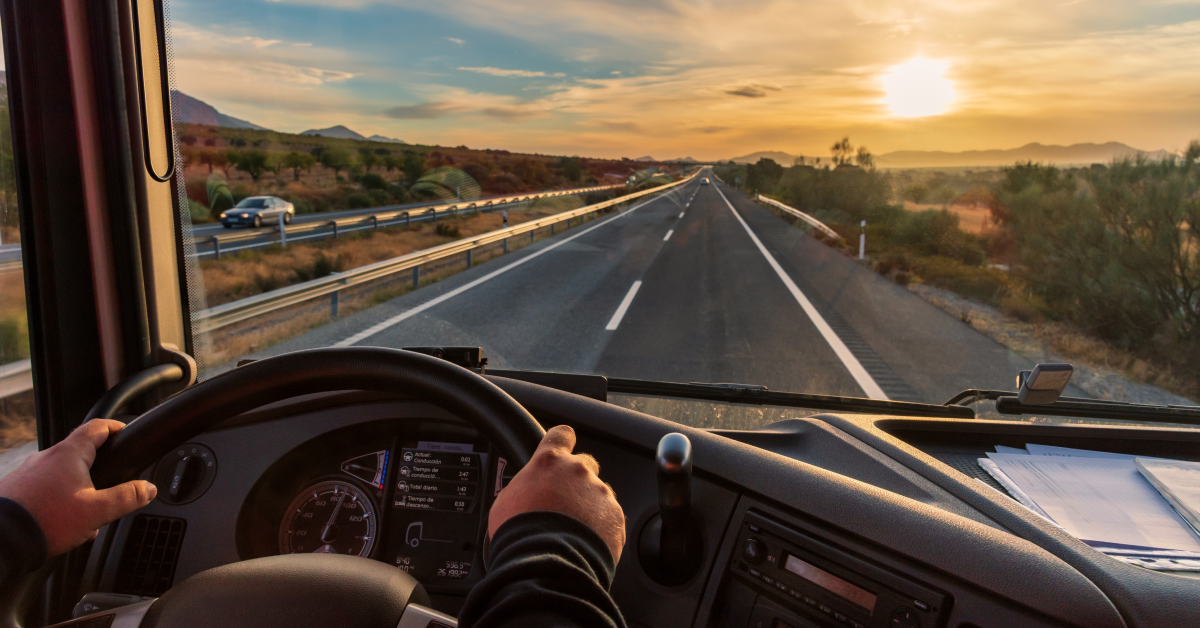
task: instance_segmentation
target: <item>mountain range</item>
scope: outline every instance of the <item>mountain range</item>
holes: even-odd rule
[[[252,123],[220,113],[217,109],[202,101],[176,90],[172,92],[172,105],[175,121],[178,122],[235,128],[259,130],[270,130]]]
[[[366,137],[342,125],[338,125],[324,129],[312,129],[301,132],[302,135],[308,135],[360,140],[364,140],[395,143],[406,144],[403,140],[377,135]]]
[[[957,152],[935,151],[898,151],[875,155],[875,165],[880,168],[974,167],[1008,165],[1018,162],[1029,161],[1061,165],[1086,165],[1096,163],[1108,163],[1115,159],[1142,155],[1150,159],[1158,160],[1174,155],[1166,150],[1143,151],[1118,142],[1108,142],[1103,144],[1083,143],[1067,146],[1032,143],[1013,149],[979,150]],[[761,158],[770,158],[783,165],[791,165],[797,157],[781,151],[761,151],[732,159],[735,163],[755,163]]]

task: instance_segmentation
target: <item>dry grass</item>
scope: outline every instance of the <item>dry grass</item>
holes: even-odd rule
[[[959,229],[978,235],[984,232],[990,225],[990,210],[985,206],[953,204],[949,205],[939,204],[921,204],[905,201],[904,208],[908,211],[922,211],[932,209],[946,209],[958,215],[960,219]]]
[[[208,307],[212,307],[309,280],[315,266],[322,257],[333,265],[335,271],[351,269],[433,247],[459,239],[438,234],[434,223],[421,223],[411,227],[382,228],[378,230],[352,232],[334,240],[289,245],[286,249],[275,245],[258,251],[245,251],[216,260],[206,260],[201,263]],[[463,238],[501,229],[502,217],[498,212],[469,214],[465,216],[440,220],[437,224],[460,233]],[[511,226],[563,211],[560,205],[544,204],[519,212],[509,212],[509,222]]]
[[[29,391],[0,400],[0,453],[22,445],[36,438],[36,432],[33,393]]]

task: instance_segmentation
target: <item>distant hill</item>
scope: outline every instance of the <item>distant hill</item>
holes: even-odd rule
[[[693,164],[699,163],[697,160],[689,156],[690,157],[679,158],[667,160],[668,163]]]
[[[368,138],[358,133],[353,131],[342,125],[338,125],[324,129],[314,129],[303,131],[300,135],[311,135],[346,139],[367,140]]]
[[[1110,162],[1114,159],[1143,155],[1150,159],[1160,160],[1173,154],[1165,150],[1143,151],[1118,142],[1108,142],[1103,144],[1085,143],[1066,146],[1031,143],[1015,149],[954,152],[930,151],[900,151],[882,154],[876,157],[876,167],[887,168],[954,167],[1007,165],[1017,162],[1029,161],[1061,165],[1079,165]]]
[[[645,156],[634,159],[633,161],[646,162],[656,162],[657,160],[650,156]]]
[[[790,166],[794,164],[795,156],[779,151],[759,151],[748,155],[732,158],[733,163],[746,164],[756,163],[763,158],[771,159],[783,166]]]
[[[246,121],[223,114],[207,103],[178,91],[172,91],[172,107],[175,121],[179,122],[233,128],[260,130],[270,130]]]
[[[1060,165],[1083,165],[1095,163],[1107,163],[1116,158],[1132,157],[1140,154],[1152,159],[1160,160],[1172,155],[1168,150],[1143,151],[1118,142],[1109,142],[1104,144],[1084,143],[1066,146],[1031,143],[1015,149],[981,150],[957,152],[933,151],[899,151],[875,155],[875,165],[880,168],[975,167],[1010,165],[1017,162],[1029,161]],[[755,163],[762,158],[769,158],[784,166],[792,165],[796,156],[780,151],[761,151],[732,159],[735,163]],[[828,159],[827,155],[819,155],[824,163]]]
[[[393,138],[389,138],[381,135],[376,134],[369,137],[367,139],[372,141],[393,143],[408,144],[405,141]]]

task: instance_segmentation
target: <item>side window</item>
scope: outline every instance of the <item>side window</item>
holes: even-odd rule
[[[5,473],[6,452],[16,449],[35,451],[36,443],[28,326],[21,252],[21,240],[15,181],[13,149],[6,74],[0,69],[0,476]]]

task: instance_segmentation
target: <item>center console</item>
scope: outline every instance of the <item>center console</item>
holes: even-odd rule
[[[818,538],[779,523],[751,510],[742,520],[728,569],[734,577],[758,593],[750,613],[749,628],[803,628],[831,626],[851,628],[934,628],[944,625],[951,598],[944,593],[832,547]]]

